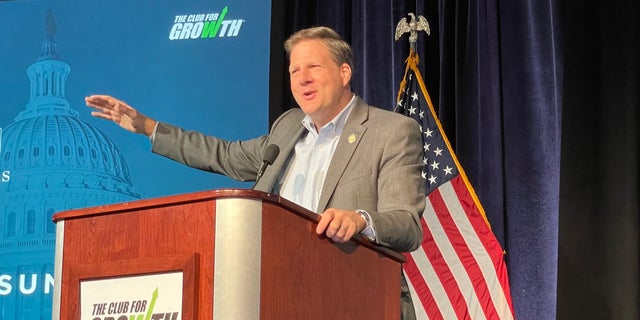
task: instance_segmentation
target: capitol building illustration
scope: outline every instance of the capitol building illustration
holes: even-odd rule
[[[54,213],[65,210],[134,200],[142,198],[133,186],[125,159],[112,140],[96,128],[80,119],[78,111],[74,110],[65,96],[65,84],[72,68],[57,55],[55,42],[56,24],[53,15],[49,12],[46,17],[46,35],[39,58],[26,69],[30,84],[30,96],[25,108],[17,114],[13,122],[6,123],[11,119],[0,119],[0,176],[0,319],[50,319],[52,308],[54,254],[55,246],[55,225],[50,218]],[[15,75],[16,81],[20,81],[20,75]],[[5,108],[14,108],[18,106],[1,106]]]

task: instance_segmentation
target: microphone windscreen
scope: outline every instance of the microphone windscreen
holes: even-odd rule
[[[273,164],[273,163],[279,154],[279,148],[276,144],[271,144],[267,146],[267,147],[264,154],[263,161],[268,163],[269,165]]]

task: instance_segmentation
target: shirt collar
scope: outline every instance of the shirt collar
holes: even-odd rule
[[[319,132],[324,131],[329,131],[326,133],[333,133],[337,135],[340,135],[346,123],[348,117],[355,104],[355,94],[352,94],[352,98],[344,109],[337,115],[328,123],[319,130]],[[303,126],[311,133],[317,135],[314,124],[309,116],[307,114],[302,121]]]

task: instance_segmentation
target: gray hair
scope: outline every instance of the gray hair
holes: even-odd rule
[[[296,32],[287,39],[284,43],[284,48],[287,54],[287,57],[289,57],[294,46],[304,40],[321,40],[329,49],[333,59],[338,65],[345,63],[347,63],[353,71],[353,52],[349,44],[336,32],[332,29],[327,27],[312,27],[314,28],[303,29]]]

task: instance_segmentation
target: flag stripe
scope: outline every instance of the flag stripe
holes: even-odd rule
[[[442,271],[437,270],[438,262],[444,262],[443,260],[435,256],[440,254],[438,247],[435,244],[426,216],[422,217],[422,225],[426,240],[423,244],[422,250],[417,250],[413,252],[420,252],[424,257],[423,261],[420,265],[420,269],[425,280],[434,297],[435,304],[430,307],[438,309],[438,314],[442,317],[439,319],[453,319],[456,315],[456,311],[449,297],[448,291],[452,288],[446,288],[448,284],[454,284],[453,288],[457,290],[457,286],[450,279],[446,279],[443,275]],[[431,248],[424,248],[427,243],[432,244]],[[428,314],[436,315],[435,311]],[[436,265],[434,267],[434,261]]]
[[[439,288],[429,288],[425,280],[426,276],[423,275],[422,272],[429,273],[430,276],[435,276],[435,273],[428,262],[428,259],[423,251],[418,250],[411,254],[406,254],[406,262],[404,266],[404,270],[407,282],[420,299],[418,306],[414,306],[417,318],[422,319],[421,315],[430,319],[443,319],[442,315],[431,292],[445,292],[440,285]],[[416,260],[421,260],[421,263],[427,267],[422,270],[418,269]],[[423,264],[426,260],[427,264]]]
[[[471,293],[475,290],[468,273],[469,261],[466,261],[467,257],[461,259],[460,254],[456,248],[465,247],[464,240],[460,237],[456,225],[447,217],[451,214],[448,209],[440,192],[441,189],[448,185],[451,182],[447,182],[429,194],[428,199],[431,206],[428,205],[429,215],[433,215],[438,222],[438,228],[433,228],[434,239],[441,252],[449,272],[452,276],[460,290],[450,290],[449,297],[454,304],[464,302],[466,310],[472,314],[477,314],[479,319],[484,319],[484,313],[477,313],[475,309],[479,304],[476,295],[462,293]],[[457,308],[462,308],[458,305]]]
[[[419,287],[426,289],[428,295],[432,297],[424,300],[421,295],[419,298],[429,317],[433,319],[448,319],[455,317],[456,313],[450,299],[448,299],[448,294],[440,279],[441,275],[434,269],[427,252],[437,253],[438,251],[426,220],[423,216],[421,220],[424,233],[423,240],[423,244],[434,244],[434,247],[429,251],[420,249],[410,253],[411,259],[408,260],[404,267],[405,269],[417,269],[418,273],[410,272],[408,276],[410,282],[419,284]],[[436,258],[430,258],[437,261],[440,259]],[[422,291],[415,291],[419,293]]]
[[[436,271],[427,254],[428,251],[423,247],[409,254],[416,259],[411,262],[415,262],[423,278],[424,279],[409,279],[413,281],[424,281],[431,293],[434,303],[424,305],[430,318],[435,319],[452,319],[456,317],[456,313],[452,304],[448,297],[443,281],[441,281],[441,275]],[[422,244],[429,243],[434,243],[433,239],[425,218],[421,219],[423,227],[425,240]],[[437,247],[431,252],[435,254],[437,251]],[[405,268],[408,266],[405,263]]]
[[[414,303],[414,307],[416,316],[416,319],[422,319],[426,320],[433,319],[428,316],[423,304],[421,303]],[[407,283],[409,288],[409,291],[412,297],[419,297],[419,295],[416,291],[413,285],[409,279],[407,279]],[[412,263],[414,263],[413,267],[415,267],[415,262]],[[441,319],[443,318],[438,318]]]
[[[460,279],[468,280],[471,285],[469,289],[474,291],[475,295],[470,296],[474,298],[468,299],[470,312],[473,314],[479,313],[478,307],[490,319],[497,318],[496,310],[491,300],[486,296],[488,289],[485,275],[480,265],[483,261],[488,262],[492,262],[487,259],[482,259],[478,260],[478,256],[485,256],[487,255],[482,244],[478,238],[465,212],[470,207],[475,207],[473,201],[462,204],[453,186],[462,179],[458,176],[439,187],[438,193],[430,196],[432,200],[442,207],[436,210],[439,219],[446,229],[446,234],[453,245],[452,248],[456,253],[458,258],[455,262],[460,263],[463,268],[457,269]],[[480,303],[479,298],[483,298],[484,303]]]
[[[469,193],[466,184],[459,176],[450,181],[450,186],[441,189],[445,199],[450,199],[452,203],[448,203],[449,210],[458,212],[462,211],[466,214],[451,214],[450,216],[461,229],[467,231],[461,233],[467,243],[471,249],[470,253],[474,255],[475,264],[481,272],[483,281],[479,284],[482,286],[476,286],[476,292],[480,297],[482,292],[486,292],[491,296],[492,306],[484,310],[491,315],[490,319],[500,319],[499,314],[504,314],[502,319],[513,320],[512,312],[502,283],[508,283],[506,276],[506,270],[498,270],[495,266],[504,266],[503,254],[499,244],[491,231],[481,218],[482,218],[474,201],[460,202],[461,199],[471,199],[465,195]],[[500,280],[499,275],[505,276]]]

